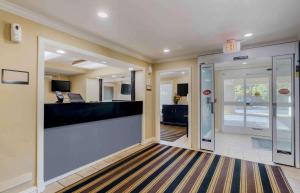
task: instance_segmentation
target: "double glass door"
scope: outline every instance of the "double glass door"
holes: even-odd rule
[[[223,111],[224,116],[223,121],[224,127],[228,126],[231,128],[244,129],[245,134],[250,131],[258,135],[268,135],[272,136],[273,157],[273,161],[277,163],[294,166],[295,165],[294,128],[294,67],[294,55],[286,55],[282,56],[276,56],[272,57],[272,74],[268,76],[250,76],[237,79],[228,79],[223,82],[227,94],[223,96],[224,100]],[[215,98],[214,64],[201,64],[200,69],[200,148],[206,150],[214,151],[215,137]]]
[[[225,131],[242,134],[248,134],[265,136],[271,138],[271,132],[270,125],[271,121],[270,110],[271,105],[270,100],[271,96],[270,92],[271,78],[271,73],[265,72],[267,73],[255,75],[249,75],[241,76],[234,78],[230,77],[224,77],[222,83],[223,81],[222,120],[222,125],[223,131]]]

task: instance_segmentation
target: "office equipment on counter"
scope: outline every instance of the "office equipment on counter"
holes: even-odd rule
[[[68,93],[68,96],[71,103],[85,103],[85,102],[81,95],[76,93]]]
[[[56,93],[57,101],[58,99],[57,103],[63,103],[64,99],[64,97],[62,93],[63,92],[58,91],[54,92]]]

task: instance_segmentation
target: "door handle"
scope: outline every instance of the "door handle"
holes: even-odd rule
[[[273,117],[276,117],[276,111],[277,107],[276,103],[273,103],[272,105],[272,109]]]
[[[210,102],[211,108],[211,114],[214,114],[214,102]]]

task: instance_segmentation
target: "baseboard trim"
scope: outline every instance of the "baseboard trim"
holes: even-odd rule
[[[32,187],[28,189],[20,192],[18,193],[37,193],[37,187]]]
[[[118,154],[126,151],[131,148],[133,148],[141,144],[135,144],[133,145],[121,150],[109,155],[109,156],[104,157],[98,160],[85,165],[73,170],[59,176],[51,179],[45,182],[45,185],[47,185],[60,180],[66,177],[76,173],[87,168],[96,164],[104,160],[114,156]]]
[[[32,180],[32,173],[28,172],[30,173],[26,173],[16,177],[0,183],[0,192],[4,192],[4,191],[15,187],[19,185],[23,184]]]
[[[159,143],[159,141],[157,141],[155,137],[150,138],[146,139],[142,142],[142,145],[145,145],[153,143]]]

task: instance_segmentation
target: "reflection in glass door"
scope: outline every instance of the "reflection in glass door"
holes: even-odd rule
[[[294,79],[293,75],[294,57],[293,55],[288,55],[284,56],[279,56],[273,57],[273,107],[273,158],[274,162],[289,165],[294,166],[294,87],[293,85]]]
[[[212,64],[202,64],[200,68],[201,84],[200,83],[201,99],[201,124],[200,128],[201,132],[200,131],[201,137],[201,149],[210,150],[210,151],[214,151],[214,123],[215,119],[214,114],[214,105],[215,101],[214,90],[214,65]]]

